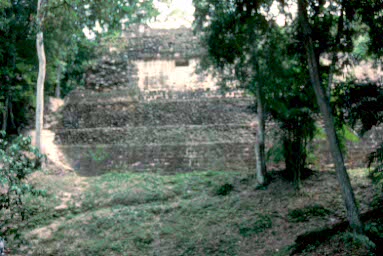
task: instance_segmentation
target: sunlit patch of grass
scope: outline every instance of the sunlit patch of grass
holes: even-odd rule
[[[354,179],[358,178],[362,178],[364,179],[368,178],[369,174],[369,170],[366,168],[361,168],[357,169],[352,169],[348,170],[348,171],[350,178],[354,178]]]
[[[169,176],[150,174],[118,173],[120,174],[108,174],[89,180],[90,186],[86,193],[83,202],[84,207],[90,209],[96,207],[106,207],[118,205],[133,205],[159,201],[165,202],[177,197],[184,198],[191,198],[195,195],[208,192],[210,187],[218,186],[217,184],[223,183],[226,180],[234,179],[234,173],[205,172],[200,173],[188,174],[181,174]]]

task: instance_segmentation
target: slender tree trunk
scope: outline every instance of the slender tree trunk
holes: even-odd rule
[[[8,115],[9,98],[8,94],[6,97],[5,105],[4,106],[3,115],[2,130],[6,132],[7,131]]]
[[[333,81],[334,74],[336,69],[336,65],[338,60],[338,57],[337,52],[338,52],[341,39],[341,35],[343,31],[344,25],[344,6],[342,2],[341,5],[342,3],[341,13],[338,21],[337,36],[336,34],[335,44],[333,48],[332,57],[331,61],[329,74],[328,81],[327,93],[328,101],[331,102],[331,92]]]
[[[14,119],[13,108],[12,100],[9,100],[9,112],[10,120],[12,127],[17,129]]]
[[[60,98],[61,96],[61,82],[60,84],[61,80],[61,65],[59,64],[57,68],[57,82],[55,90],[55,96],[56,98]]]
[[[44,4],[43,0],[38,0],[37,19],[38,31],[36,39],[36,45],[39,62],[39,68],[37,84],[36,97],[36,145],[39,150],[41,150],[41,135],[43,127],[44,103],[44,86],[46,71],[46,60],[44,46],[43,38],[42,25],[44,20],[43,5]]]
[[[258,122],[257,131],[257,141],[255,146],[256,160],[256,175],[258,183],[262,185],[265,184],[266,180],[265,175],[266,177],[266,173],[265,140],[265,125],[264,110],[262,92],[261,86],[258,84],[256,87],[257,112],[257,118]]]
[[[316,96],[318,104],[324,120],[326,133],[330,146],[330,148],[335,165],[338,179],[345,202],[348,220],[355,233],[363,233],[363,227],[359,217],[359,213],[354,194],[344,162],[343,156],[339,145],[339,141],[336,132],[333,118],[330,106],[322,87],[319,74],[318,65],[311,36],[311,30],[307,16],[307,7],[306,0],[298,0],[298,8],[300,23],[303,31],[306,54],[307,54],[310,77]]]

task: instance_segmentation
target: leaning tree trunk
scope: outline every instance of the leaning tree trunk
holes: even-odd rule
[[[41,135],[43,127],[44,103],[44,86],[46,71],[46,60],[44,47],[42,27],[43,22],[44,18],[43,7],[43,0],[38,0],[37,17],[38,32],[36,39],[36,45],[39,63],[39,68],[37,84],[36,95],[36,145],[39,150],[41,150]]]
[[[257,112],[258,125],[257,128],[257,141],[255,146],[256,162],[256,175],[258,183],[262,185],[265,184],[266,180],[265,175],[266,177],[266,173],[265,140],[265,125],[264,110],[261,85],[260,87],[259,83],[256,87]]]
[[[306,54],[307,54],[310,77],[316,96],[318,104],[324,120],[326,133],[330,146],[331,153],[335,164],[338,180],[340,184],[346,207],[348,220],[355,233],[363,233],[363,227],[359,217],[359,213],[354,194],[346,168],[336,132],[333,117],[331,112],[331,108],[325,94],[321,84],[318,67],[311,35],[311,29],[308,21],[306,0],[298,0],[298,8],[300,23],[303,31]]]

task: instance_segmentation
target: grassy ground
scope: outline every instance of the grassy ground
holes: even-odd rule
[[[287,255],[288,248],[299,234],[334,223],[344,218],[345,211],[334,172],[317,172],[303,183],[303,189],[298,193],[293,190],[292,185],[275,173],[271,184],[266,188],[256,188],[254,179],[247,174],[214,172],[204,172],[164,176],[153,174],[123,174],[113,173],[98,177],[84,178],[73,175],[63,176],[40,174],[33,178],[32,182],[49,193],[43,198],[26,198],[26,205],[32,214],[29,220],[21,225],[24,243],[19,249],[12,241],[8,242],[12,250],[11,255],[154,255],[160,256],[189,255]],[[368,179],[366,170],[350,170],[356,196],[363,212],[371,208],[375,192]],[[307,255],[327,255],[311,253],[317,249],[307,250]]]

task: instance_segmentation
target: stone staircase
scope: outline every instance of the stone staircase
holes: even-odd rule
[[[232,94],[226,97],[212,91],[200,92],[196,96],[195,92],[173,92],[171,97],[164,93],[161,97],[154,98],[149,95],[134,92],[131,88],[119,90],[99,92],[87,90],[78,90],[69,95],[66,104],[61,112],[62,118],[55,130],[55,141],[59,148],[66,156],[72,167],[81,175],[89,176],[102,174],[111,171],[147,171],[163,173],[170,173],[209,170],[253,170],[255,166],[254,146],[255,140],[255,116],[251,109],[252,99]]]

